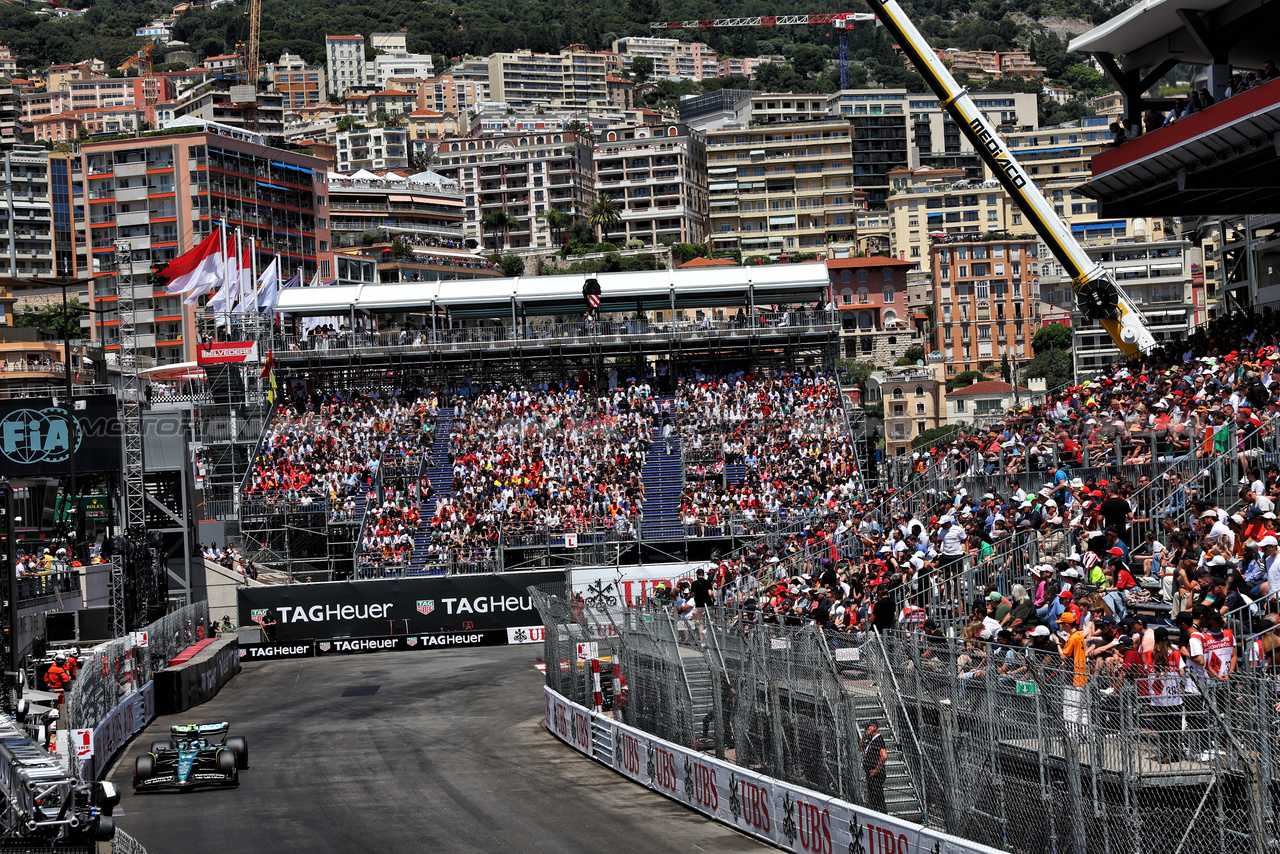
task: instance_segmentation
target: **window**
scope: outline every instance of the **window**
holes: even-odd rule
[[[887,268],[883,270],[883,281],[892,281],[892,270]]]
[[[862,304],[866,304],[870,302],[868,289],[864,287],[858,289],[858,302]]]
[[[858,270],[858,282],[867,282],[867,274],[865,270]]]
[[[892,414],[895,416],[905,416],[905,404],[894,404],[892,408]],[[895,428],[899,428],[902,425],[895,425]],[[899,435],[898,438],[905,438],[905,436]]]
[[[842,283],[847,284],[851,283],[851,275],[850,271],[846,270],[842,272]]]
[[[916,431],[917,435],[924,433],[926,428],[925,426],[926,422],[923,420],[918,420],[915,422],[916,426]]]
[[[901,400],[905,398],[904,390],[900,387],[895,387],[892,391],[892,398],[895,400]]]
[[[893,303],[895,299],[895,289],[890,285],[885,285],[882,291],[882,295],[884,303]]]
[[[916,403],[916,414],[925,414],[926,410],[926,407],[924,403]]]
[[[925,391],[923,386],[917,386],[915,389],[915,397],[919,398],[923,398],[925,395]]]
[[[966,412],[966,406],[967,402],[963,399],[957,399],[954,403],[956,413],[962,413]],[[951,370],[955,366],[949,366],[949,373]]]

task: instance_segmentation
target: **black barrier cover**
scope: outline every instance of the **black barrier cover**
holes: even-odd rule
[[[155,692],[157,715],[180,713],[212,699],[218,692],[240,669],[240,656],[236,639],[230,638],[216,642],[196,655],[191,661],[168,667],[156,672],[153,679]]]
[[[238,594],[240,625],[256,622],[269,610],[276,619],[275,638],[276,643],[343,637],[368,638],[395,634],[424,635],[443,632],[470,633],[542,624],[526,588],[532,585],[564,584],[564,571],[539,571],[496,574],[319,583],[239,589]]]
[[[68,471],[69,441],[64,405],[55,406],[52,398],[22,398],[0,402],[0,476],[15,477],[62,474]],[[120,470],[121,434],[115,395],[74,396],[74,414],[78,427],[75,454],[76,470],[81,473]]]
[[[240,657],[242,661],[257,661],[276,660],[314,657],[314,651],[313,644],[307,640],[293,643],[272,643],[254,642],[250,643],[240,642]]]
[[[359,638],[337,638],[317,641],[314,645],[317,656],[401,651],[428,650],[462,647],[494,646],[507,644],[507,634],[506,629],[468,632],[445,632],[436,634],[406,635]]]

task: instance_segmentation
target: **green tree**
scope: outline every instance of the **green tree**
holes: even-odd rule
[[[575,218],[566,230],[565,237],[565,253],[580,254],[585,251],[585,247],[595,244],[595,235],[589,222],[582,218]]]
[[[1039,330],[1033,338],[1032,347],[1037,354],[1052,350],[1070,350],[1073,344],[1071,330],[1059,323],[1048,323]]]
[[[1051,349],[1039,353],[1019,368],[1019,376],[1023,379],[1044,378],[1047,388],[1051,389],[1064,385],[1072,379],[1072,357],[1066,349]]]
[[[632,59],[630,65],[630,70],[634,80],[637,85],[642,85],[652,77],[654,68],[654,64],[651,58],[643,56],[639,56]]]
[[[1062,80],[1075,89],[1079,90],[1088,95],[1099,95],[1110,91],[1113,87],[1109,80],[1100,72],[1082,62],[1066,69],[1062,76]]]
[[[594,131],[590,125],[578,119],[573,119],[565,125],[565,130],[570,133],[578,134],[586,138],[590,141],[594,140]]]
[[[355,116],[349,115],[343,115],[338,121],[335,126],[335,130],[339,132],[344,132],[354,130],[360,128],[360,122]]]
[[[561,236],[564,230],[572,224],[573,218],[568,214],[554,208],[549,208],[536,215],[543,220],[551,232],[553,244],[559,246],[561,242]]]
[[[523,274],[525,269],[525,260],[520,256],[512,254],[506,254],[501,256],[498,262],[504,276],[511,277],[519,276]]]
[[[494,210],[485,213],[482,217],[481,222],[486,233],[494,234],[495,240],[494,249],[506,248],[511,227],[518,224],[518,219],[507,212],[502,210]],[[499,247],[497,238],[501,234],[502,242]]]
[[[947,379],[946,386],[948,392],[971,385],[972,383],[983,381],[987,377],[980,371],[964,371]]]
[[[85,334],[80,325],[80,318],[88,313],[88,307],[81,304],[76,297],[68,301],[65,311],[60,300],[49,304],[39,311],[26,311],[15,315],[15,325],[22,327],[36,327],[54,332],[60,338],[69,338],[73,340],[83,338]]]
[[[599,242],[604,242],[607,233],[618,226],[622,220],[620,207],[614,199],[606,194],[601,192],[588,208],[587,218],[590,223],[597,231]]]
[[[895,366],[914,366],[917,362],[925,359],[925,349],[921,346],[911,346],[906,349],[901,357],[894,362]]]
[[[836,361],[836,369],[843,382],[857,387],[865,393],[870,375],[877,369],[871,363],[845,359]]]

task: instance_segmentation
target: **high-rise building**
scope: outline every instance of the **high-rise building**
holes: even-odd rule
[[[365,42],[363,35],[326,35],[326,76],[330,94],[340,97],[344,97],[348,88],[355,86],[361,86],[366,83]]]
[[[607,194],[616,201],[621,211],[621,222],[606,238],[620,245],[634,239],[639,240],[646,246],[659,246],[665,238],[674,242],[703,243],[708,233],[708,201],[705,140],[701,134],[681,124],[611,128],[598,136],[595,150],[596,194]]]
[[[336,150],[335,170],[345,173],[355,172],[362,169],[380,172],[393,169],[402,169],[408,167],[409,143],[409,130],[405,128],[382,127],[377,125],[369,127],[357,127],[350,130],[337,132],[332,136]]]
[[[556,248],[548,224],[538,215],[552,208],[568,214],[584,215],[595,194],[595,172],[589,139],[575,133],[557,130],[496,135],[483,138],[454,138],[443,140],[437,148],[438,163],[432,169],[460,185],[464,190],[466,216],[465,235],[483,246],[517,250]],[[485,232],[482,217],[490,211],[504,211],[517,222],[503,233]]]
[[[1038,245],[1035,239],[975,239],[936,244],[931,247],[934,296],[934,349],[946,355],[948,376],[998,363],[1006,357],[1011,362],[1025,361],[1033,356],[1031,341],[1040,325],[1039,304],[1034,298]]]
[[[380,54],[374,58],[371,66],[372,84],[382,89],[389,88],[388,81],[394,78],[417,79],[428,79],[434,75],[433,58],[428,54],[410,54],[406,52]]]
[[[489,57],[489,86],[491,99],[513,107],[560,106],[583,109],[599,104],[607,104],[609,96],[607,83],[608,63],[603,55],[587,50],[583,45],[572,45],[558,54],[538,54],[526,50],[513,53],[495,53]]]
[[[463,250],[463,192],[454,182],[428,176],[369,180],[331,173],[328,178],[330,225],[334,249],[363,245],[365,234],[387,242],[397,237],[418,247],[454,250]]]
[[[4,241],[8,257],[7,272],[9,276],[27,278],[52,276],[56,273],[53,231],[53,213],[50,192],[50,154],[40,146],[17,146],[3,153],[3,207],[0,211],[0,240]]]
[[[94,340],[109,350],[120,347],[119,317],[109,313],[123,288],[131,287],[138,310],[138,352],[162,364],[195,360],[194,314],[178,296],[169,296],[148,279],[153,267],[190,249],[222,221],[246,238],[256,238],[260,269],[270,256],[280,255],[285,276],[299,272],[306,281],[318,271],[323,279],[333,274],[325,164],[312,156],[267,147],[260,134],[204,123],[190,132],[84,144],[84,192],[89,206],[85,241],[90,246],[93,307],[108,313],[94,314]],[[116,266],[120,246],[129,254],[128,266]]]
[[[832,243],[854,243],[857,212],[865,209],[865,198],[854,189],[850,122],[840,117],[819,121],[773,124],[768,127],[735,127],[712,131],[706,136],[712,249],[717,252],[740,250],[743,255],[814,252]]]

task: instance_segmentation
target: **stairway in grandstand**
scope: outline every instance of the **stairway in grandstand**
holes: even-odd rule
[[[884,796],[888,814],[900,819],[917,823],[923,821],[923,815],[909,769],[904,760],[898,734],[882,703],[880,696],[869,689],[846,687],[846,694],[852,705],[853,715],[861,734],[868,721],[877,720],[887,749]]]
[[[682,461],[678,443],[673,440],[673,453],[667,454],[664,440],[659,436],[655,436],[642,469],[642,477],[645,489],[643,512],[642,537],[647,540],[678,537],[682,535],[680,512],[684,483]]]
[[[726,486],[734,486],[741,485],[745,479],[746,471],[746,465],[742,463],[726,463],[724,470],[724,477]]]
[[[450,443],[449,439],[455,411],[451,408],[442,408],[438,410],[433,443],[423,458],[419,482],[424,477],[428,480],[434,493],[431,498],[419,502],[420,524],[414,536],[414,546],[408,573],[422,572],[426,567],[428,550],[430,543],[430,521],[434,514],[436,501],[441,497],[450,495],[452,490],[453,472],[449,451]]]

